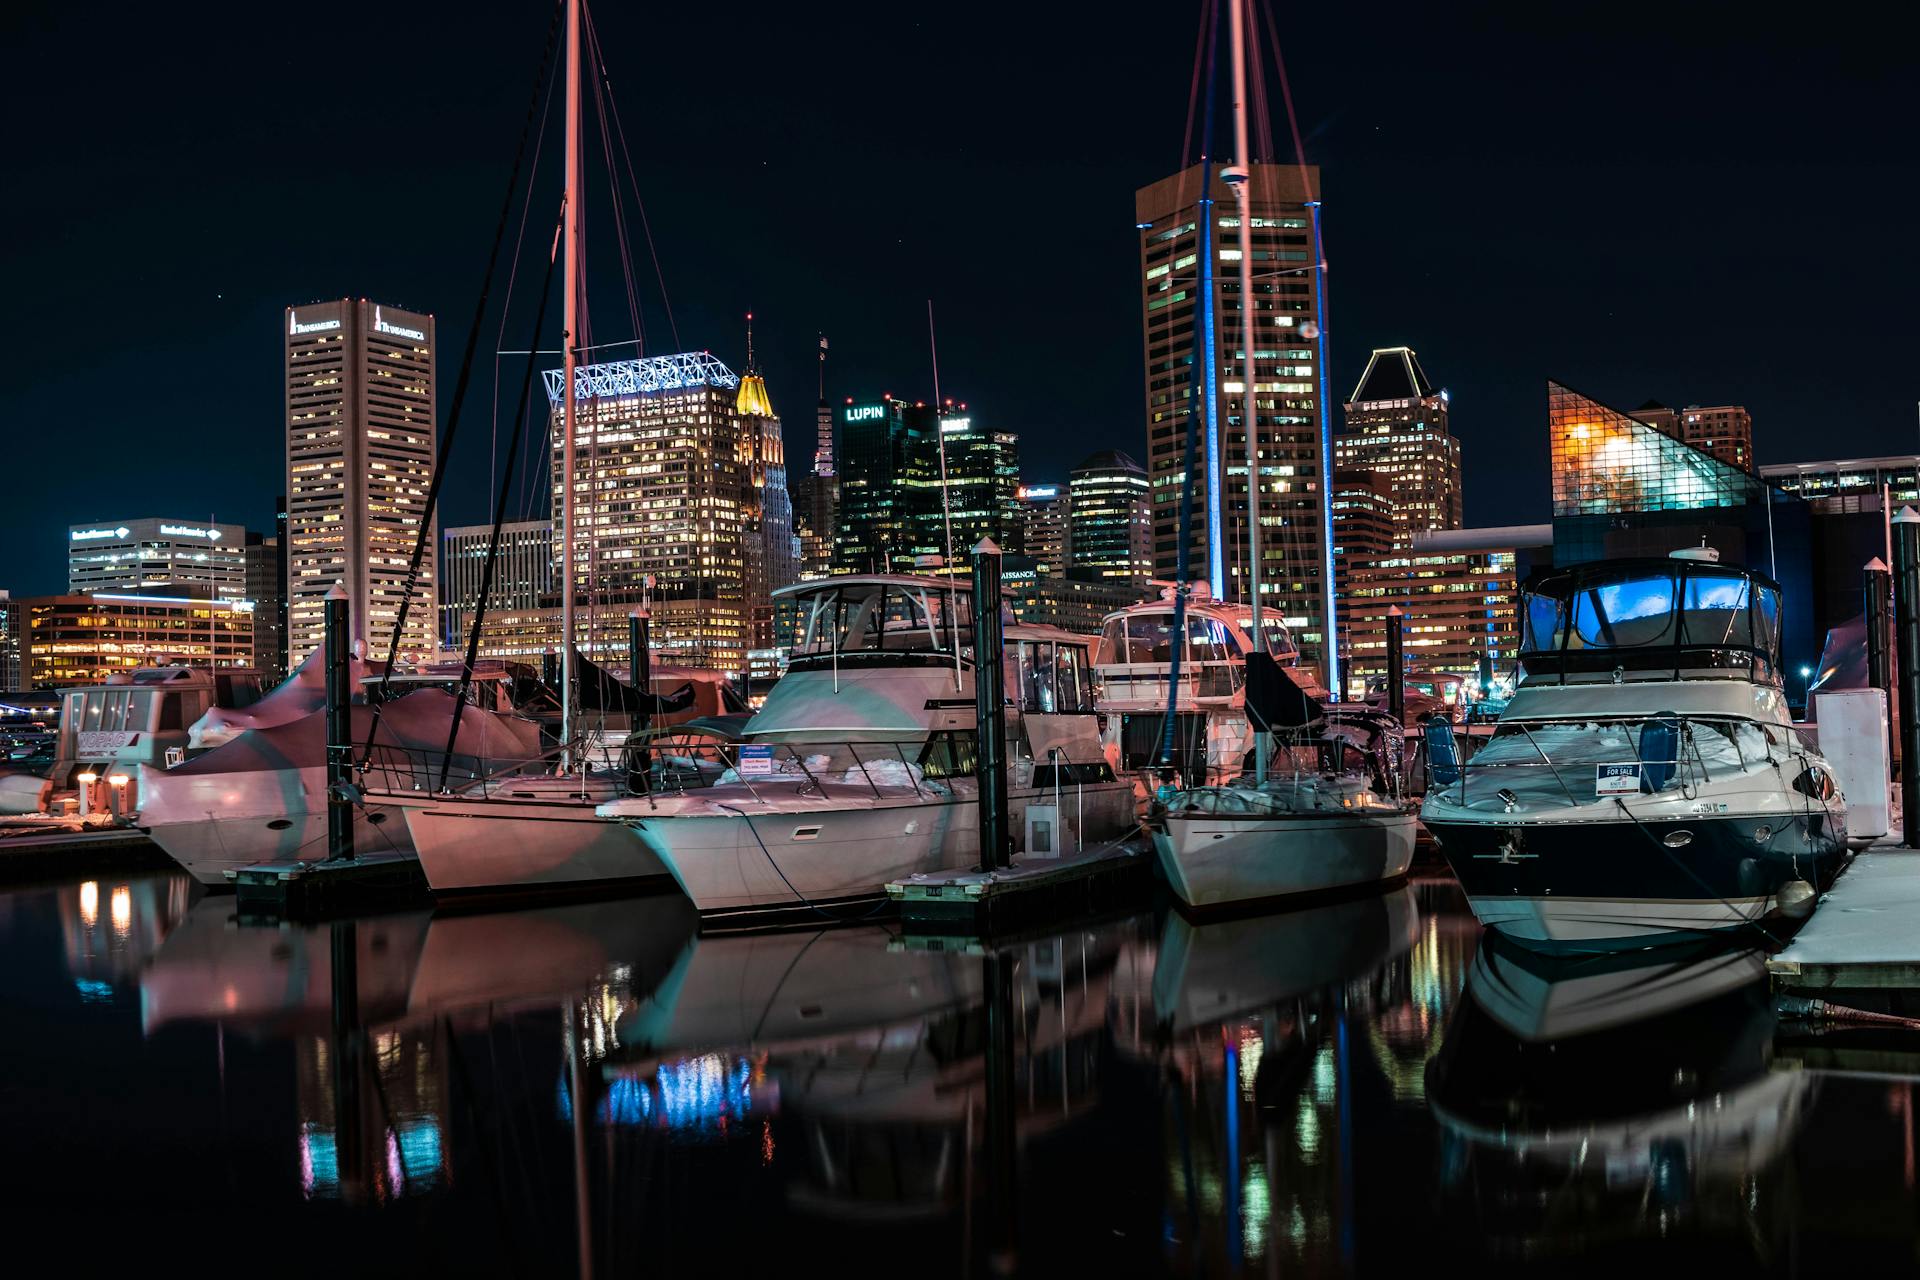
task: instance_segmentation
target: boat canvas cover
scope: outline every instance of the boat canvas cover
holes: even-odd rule
[[[1325,708],[1299,683],[1291,669],[1281,667],[1270,655],[1256,652],[1248,655],[1246,661],[1246,708],[1250,718],[1269,729],[1302,727],[1320,720]]]
[[[1531,724],[1526,731],[1499,732],[1472,756],[1465,768],[1470,784],[1507,789],[1521,802],[1544,806],[1593,803],[1597,798],[1595,766],[1606,764],[1634,764],[1640,757],[1640,721],[1569,721]],[[1677,774],[1698,776],[1702,764],[1708,777],[1718,778],[1765,765],[1771,759],[1767,733],[1761,726],[1748,722],[1709,722],[1696,720],[1691,723],[1691,742],[1680,749]]]
[[[723,672],[668,666],[656,666],[650,671],[652,698],[575,650],[575,669],[582,711],[653,716],[656,724],[672,724],[700,717],[742,712],[749,710],[734,693]]]
[[[142,819],[160,820],[158,811],[164,810],[168,782],[227,774],[324,768],[326,761],[325,708],[288,723],[246,729],[222,746],[168,770],[152,772],[143,788]],[[359,751],[373,734],[376,766],[410,760],[423,767],[430,761],[436,768],[446,749],[455,698],[441,689],[427,688],[414,691],[377,709],[358,704],[349,708],[353,743]],[[495,771],[537,759],[541,751],[538,728],[533,722],[485,711],[468,704],[463,706],[453,766],[456,776],[480,769]]]
[[[326,673],[323,648],[316,648],[292,673],[268,694],[244,708],[211,708],[189,728],[188,749],[198,750],[222,746],[246,731],[291,723],[324,709]],[[384,664],[349,658],[349,687],[358,694],[363,679],[384,669]]]

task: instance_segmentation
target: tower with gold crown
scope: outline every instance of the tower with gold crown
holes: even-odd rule
[[[780,420],[774,412],[753,348],[752,314],[747,315],[747,362],[734,403],[745,483],[741,502],[745,565],[744,584],[749,627],[749,666],[756,666],[756,657],[770,662],[775,639],[773,591],[797,580],[799,551],[795,536]]]

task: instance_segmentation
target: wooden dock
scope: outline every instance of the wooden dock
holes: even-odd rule
[[[1054,858],[1017,858],[1011,868],[989,871],[924,873],[887,884],[886,892],[908,930],[950,937],[976,937],[1017,929],[1029,929],[1068,919],[1076,920],[1146,901],[1152,881],[1154,859],[1150,842],[1144,836]]]
[[[1860,853],[1823,898],[1813,916],[1785,948],[1766,963],[1775,991],[1814,995],[1843,990],[1920,991],[1920,851],[1885,844]]]
[[[73,823],[17,822],[0,825],[0,881],[12,881],[87,869],[134,869],[162,868],[173,865],[167,855],[137,828]]]

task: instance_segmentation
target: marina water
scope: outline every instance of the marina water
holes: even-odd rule
[[[1505,1269],[1590,1273],[1631,1265],[1726,1267],[1767,1274],[1910,1266],[1919,1242],[1913,1086],[1904,1079],[1822,1074],[1775,1051],[1771,1005],[1751,953],[1720,952],[1559,968],[1486,945],[1455,884],[1443,877],[1282,914],[1196,924],[1165,908],[999,948],[908,937],[893,922],[702,937],[684,899],[666,895],[503,912],[395,914],[313,926],[251,924],[178,872],[70,879],[0,894],[0,986],[8,1010],[0,1105],[7,1146],[0,1203],[70,1275],[260,1264],[278,1273],[643,1274],[839,1273],[846,1274],[1388,1274],[1450,1258]]]

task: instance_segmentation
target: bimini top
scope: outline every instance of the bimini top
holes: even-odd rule
[[[1651,679],[1743,679],[1779,688],[1781,655],[1780,587],[1771,579],[1735,566],[1684,558],[1612,560],[1546,572],[1523,588],[1524,631],[1519,656],[1524,672],[1523,686]]]

